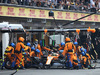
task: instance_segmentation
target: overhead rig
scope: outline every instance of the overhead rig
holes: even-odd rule
[[[91,29],[90,27],[88,28],[76,29],[25,29],[27,30],[21,29],[22,30],[18,29],[6,29],[8,30],[1,29],[0,32],[5,33],[6,32],[10,32],[8,33],[12,32],[14,33],[15,32],[46,32],[44,33],[51,32],[75,32],[79,33],[81,31],[85,31],[95,33],[96,31],[96,29]]]

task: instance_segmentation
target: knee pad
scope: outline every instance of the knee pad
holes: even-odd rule
[[[13,64],[10,66],[14,68],[15,66],[15,65],[15,61],[11,63]]]
[[[3,62],[2,66],[5,67],[5,62]]]
[[[67,63],[66,61],[66,67],[73,67],[73,66],[72,62],[68,61]]]

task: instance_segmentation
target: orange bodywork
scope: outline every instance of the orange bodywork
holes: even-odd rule
[[[50,54],[47,58],[46,65],[50,65],[52,60],[58,60],[59,54],[53,55]]]

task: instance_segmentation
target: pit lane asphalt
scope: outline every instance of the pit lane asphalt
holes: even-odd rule
[[[18,70],[18,72],[14,75],[100,75],[100,68],[94,69],[84,69],[74,70],[60,69],[31,69],[33,68],[29,69],[21,70],[22,69]],[[16,70],[0,70],[0,75],[9,75],[15,71]]]

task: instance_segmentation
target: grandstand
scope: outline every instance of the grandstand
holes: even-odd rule
[[[96,9],[100,8],[100,0],[0,0],[1,3],[10,4],[20,5],[29,6],[43,7],[50,8],[60,9],[71,10],[76,11],[77,10],[78,11],[91,12],[91,8],[96,8]]]

